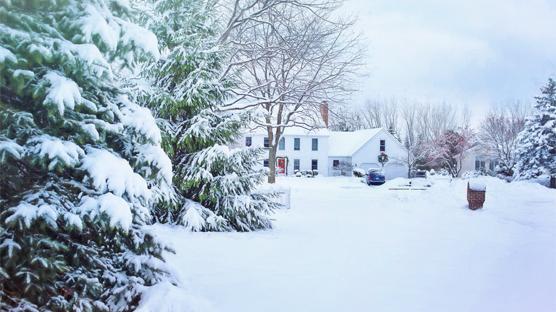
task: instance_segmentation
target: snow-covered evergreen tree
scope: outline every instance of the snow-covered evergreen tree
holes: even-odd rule
[[[162,221],[179,223],[194,231],[224,231],[229,230],[246,231],[271,228],[269,214],[276,205],[269,194],[255,193],[256,186],[263,181],[265,174],[264,169],[257,165],[261,151],[257,149],[236,149],[228,147],[237,139],[243,121],[240,114],[227,114],[218,110],[229,93],[229,88],[233,82],[225,72],[224,65],[226,53],[217,43],[218,22],[215,1],[195,0],[163,0],[153,2],[150,26],[160,40],[163,57],[145,72],[156,86],[146,98],[159,118],[165,133],[164,146],[174,165],[176,175],[174,180],[179,196],[169,215],[164,208],[159,215]]]
[[[520,133],[518,138],[517,161],[517,172],[518,178],[525,179],[529,179],[537,177],[544,174],[556,175],[556,82],[551,77],[545,86],[541,90],[541,96],[536,97],[535,114],[527,119],[524,130]]]
[[[120,311],[133,309],[144,290],[167,276],[161,254],[164,248],[144,227],[152,218],[150,209],[156,201],[162,200],[171,195],[172,171],[171,162],[161,147],[161,133],[149,110],[132,102],[123,87],[122,71],[129,72],[138,61],[158,56],[157,40],[154,34],[132,22],[133,13],[124,1],[82,0],[24,1],[1,1],[0,9],[0,309],[75,311]]]

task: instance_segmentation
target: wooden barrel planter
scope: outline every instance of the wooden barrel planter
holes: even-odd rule
[[[484,185],[478,184],[475,185],[468,182],[467,187],[467,198],[469,206],[469,209],[474,210],[482,208],[485,201],[486,195],[486,189]]]

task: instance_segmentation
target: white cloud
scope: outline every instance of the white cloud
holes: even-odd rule
[[[516,0],[460,0],[456,1],[422,0],[418,1],[406,0],[391,1],[387,0],[348,0],[345,10],[355,12],[359,17],[359,26],[367,40],[369,48],[369,76],[362,79],[361,85],[365,91],[356,97],[357,102],[366,97],[401,97],[453,102],[475,106],[483,106],[487,103],[514,99],[531,100],[548,76],[556,74],[556,2],[537,0],[526,1]]]

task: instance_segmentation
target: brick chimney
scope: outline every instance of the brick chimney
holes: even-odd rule
[[[326,128],[328,128],[329,124],[329,106],[327,102],[328,101],[323,101],[320,105],[320,113]]]

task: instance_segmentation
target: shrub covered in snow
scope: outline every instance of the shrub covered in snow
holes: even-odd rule
[[[356,168],[353,169],[353,175],[356,177],[364,177],[366,175],[366,171],[364,169],[356,167]]]
[[[155,284],[167,275],[160,255],[164,247],[142,228],[152,219],[150,210],[156,201],[171,196],[172,171],[168,158],[161,149],[161,135],[149,110],[128,100],[124,90],[121,69],[159,54],[154,34],[130,22],[132,9],[125,7],[125,1],[83,0],[71,1],[4,1],[0,9],[0,261],[0,310],[119,311],[133,309],[145,288]]]

